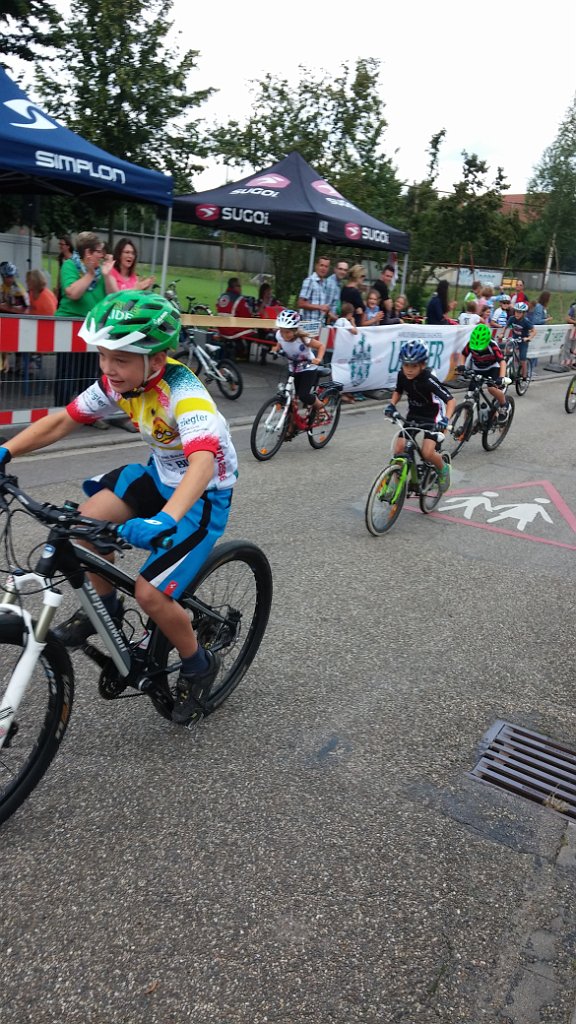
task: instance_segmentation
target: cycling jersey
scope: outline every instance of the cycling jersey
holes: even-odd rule
[[[519,319],[512,315],[508,319],[506,326],[507,329],[510,329],[514,341],[526,341],[533,328],[532,322],[525,316]]]
[[[188,456],[197,451],[210,451],[215,455],[214,474],[208,489],[224,490],[233,486],[237,476],[237,459],[226,422],[217,409],[208,391],[188,367],[169,358],[162,374],[154,378],[138,396],[125,397],[113,389],[106,376],[101,377],[72,401],[66,408],[69,415],[78,423],[89,424],[114,414],[119,408],[126,413],[152,451],[152,457],[161,482],[175,489],[188,468]]]
[[[289,361],[291,371],[295,373],[318,368],[311,362],[315,357],[314,352],[307,344],[307,336],[298,336],[292,341],[284,340],[279,330],[275,335],[276,341],[282,351]]]
[[[496,342],[492,341],[487,348],[481,351],[477,351],[471,350],[468,343],[464,348],[461,355],[465,358],[471,357],[473,368],[479,372],[494,368],[498,368],[500,363],[504,358],[502,351]]]
[[[398,374],[395,390],[401,395],[405,394],[408,401],[408,409],[407,418],[421,421],[436,422],[438,418],[445,415],[446,403],[452,399],[451,393],[427,367],[412,380],[407,379],[401,368]]]

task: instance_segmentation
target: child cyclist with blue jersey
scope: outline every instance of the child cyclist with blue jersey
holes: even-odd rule
[[[408,403],[407,419],[429,425],[434,424],[438,432],[446,428],[455,406],[455,402],[450,392],[427,366],[429,351],[428,346],[423,340],[415,339],[402,343],[399,355],[401,366],[391,401],[384,410],[385,415],[393,417],[397,410],[396,407],[402,395],[406,395]],[[424,432],[424,440],[421,447],[423,458],[437,469],[441,490],[446,491],[450,483],[450,466],[443,461],[433,432],[429,430]],[[394,455],[400,455],[404,449],[404,439],[400,434],[395,441]]]
[[[124,291],[106,296],[88,315],[79,336],[99,349],[101,377],[63,409],[30,426],[0,448],[0,473],[10,459],[49,445],[83,424],[90,424],[123,409],[152,450],[147,465],[130,464],[85,482],[84,489],[89,496],[79,510],[87,516],[121,524],[121,536],[130,543],[152,552],[141,567],[134,592],[137,602],[179,652],[182,662],[172,720],[182,724],[196,721],[203,716],[203,703],[221,667],[217,655],[199,646],[188,615],[176,601],[197,572],[226,527],[237,470],[237,460],[226,423],[203,385],[188,368],[167,355],[177,347],[180,327],[179,314],[166,298],[139,291]],[[77,611],[55,633],[69,647],[82,646],[95,631],[84,611]],[[97,576],[90,579],[117,625],[123,616],[121,600],[108,582]],[[170,534],[173,546],[166,550],[157,543]]]

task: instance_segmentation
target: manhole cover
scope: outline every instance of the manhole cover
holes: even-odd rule
[[[544,735],[498,720],[482,740],[483,756],[469,775],[473,778],[513,793],[550,808],[572,820],[576,820],[576,751]]]

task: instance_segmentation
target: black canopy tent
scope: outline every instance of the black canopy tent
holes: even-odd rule
[[[261,171],[215,189],[174,197],[173,220],[273,238],[312,242],[310,262],[312,266],[316,241],[362,248],[408,253],[409,234],[398,230],[365,213],[338,192],[309,165],[298,152],[294,151],[281,161]]]
[[[4,70],[0,67],[0,193],[5,194],[43,194],[72,196],[108,193],[132,202],[138,201],[167,208],[170,221],[173,194],[173,177],[116,158],[69,130],[33,103]],[[163,258],[167,264],[167,246]]]

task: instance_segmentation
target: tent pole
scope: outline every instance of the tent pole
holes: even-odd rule
[[[150,272],[153,276],[156,267],[157,253],[158,244],[159,226],[159,220],[158,215],[155,220],[155,225],[152,250]]]
[[[402,273],[401,293],[405,294],[406,290],[406,286],[408,269],[408,253],[405,253],[403,264]]]
[[[160,286],[163,294],[165,292],[169,250],[172,219],[172,210],[171,206],[168,210],[166,225],[166,231],[164,241],[163,259],[162,263],[161,280]]]
[[[314,268],[316,247],[317,240],[315,236],[312,239],[309,260],[308,275],[312,274]]]

